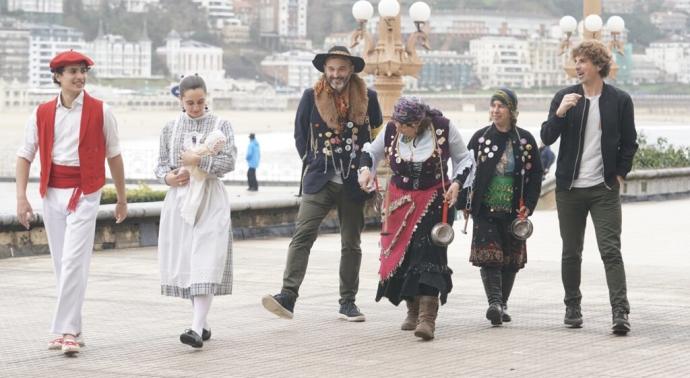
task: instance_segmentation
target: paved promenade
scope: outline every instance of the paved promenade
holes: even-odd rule
[[[456,239],[449,252],[455,287],[447,304],[440,309],[435,341],[423,342],[398,328],[405,311],[386,302],[373,302],[377,281],[377,232],[367,232],[363,237],[364,252],[358,305],[367,316],[366,323],[348,323],[337,319],[339,237],[325,234],[316,242],[293,320],[278,319],[260,307],[260,296],[279,291],[288,238],[236,242],[234,295],[215,298],[209,319],[214,337],[199,351],[179,343],[178,336],[191,322],[191,304],[183,300],[159,296],[156,250],[151,248],[98,252],[94,256],[84,312],[86,348],[74,359],[46,349],[47,332],[54,305],[54,278],[48,256],[0,259],[0,332],[5,337],[0,348],[0,376],[5,377],[286,377],[376,376],[561,377],[690,377],[690,235],[687,218],[690,199],[673,201],[624,204],[623,251],[628,276],[632,331],[626,338],[610,334],[610,314],[603,267],[595,247],[593,228],[589,226],[583,266],[583,329],[569,329],[562,326],[563,310],[560,277],[560,242],[555,211],[540,211],[533,217],[535,233],[528,243],[529,264],[518,276],[510,305],[513,322],[492,329],[484,315],[487,306],[477,269],[468,263],[469,237],[460,233],[461,224],[456,224]]]

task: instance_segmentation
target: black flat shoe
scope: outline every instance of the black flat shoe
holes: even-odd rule
[[[180,335],[180,341],[184,344],[190,345],[194,348],[199,348],[203,347],[203,341],[201,336],[200,336],[194,331],[188,328],[185,332]]]
[[[210,339],[211,337],[211,330],[209,329],[202,329],[202,335],[201,337],[203,341],[206,341]]]

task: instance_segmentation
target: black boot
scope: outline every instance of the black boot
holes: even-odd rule
[[[507,303],[511,293],[517,272],[506,271],[502,271],[502,311],[503,309],[502,320],[504,322],[510,322],[512,319],[507,310]]]
[[[497,268],[481,267],[480,271],[485,291],[489,304],[486,314],[486,318],[491,321],[491,325],[501,325],[503,312],[502,307],[502,279],[501,270]]]

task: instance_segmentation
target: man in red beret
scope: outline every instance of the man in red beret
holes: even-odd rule
[[[50,67],[54,81],[60,88],[60,94],[51,100],[38,106],[27,123],[24,143],[17,152],[16,175],[17,199],[17,216],[19,223],[28,229],[33,218],[33,211],[26,195],[27,183],[31,164],[38,150],[40,157],[40,193],[43,200],[42,215],[57,280],[57,307],[50,332],[59,335],[48,344],[50,349],[58,349],[68,355],[76,354],[83,345],[81,312],[85,294],[91,255],[94,242],[96,220],[100,203],[101,189],[105,182],[105,161],[107,160],[117,193],[117,204],[115,208],[115,219],[118,224],[127,217],[123,161],[121,156],[116,120],[109,107],[101,101],[90,96],[84,91],[88,70],[94,63],[90,58],[75,51],[70,50],[59,54],[51,60]]]

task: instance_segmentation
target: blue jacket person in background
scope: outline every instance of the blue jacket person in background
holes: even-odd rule
[[[246,155],[246,160],[248,164],[247,178],[248,180],[248,191],[258,191],[258,182],[256,178],[256,169],[258,168],[260,160],[260,147],[254,133],[250,133],[249,136],[250,141],[248,147]]]

